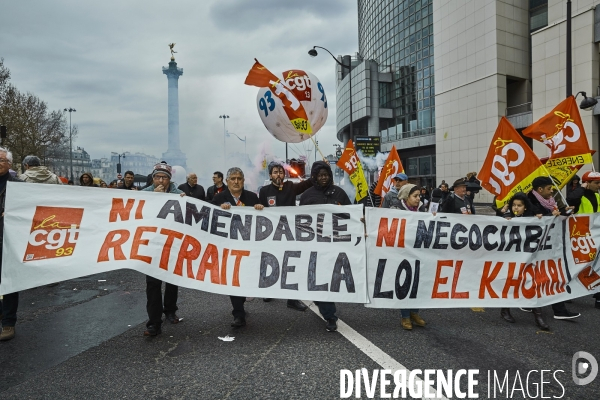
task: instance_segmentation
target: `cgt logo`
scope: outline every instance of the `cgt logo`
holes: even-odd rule
[[[573,257],[576,264],[583,264],[588,263],[594,260],[596,255],[596,246],[591,234],[589,227],[589,216],[577,216],[576,222],[574,218],[569,219],[570,243]]]
[[[72,255],[78,238],[79,229],[83,213],[83,208],[66,208],[39,206],[36,209],[33,219],[28,243],[23,262],[29,261],[68,256]]]
[[[578,351],[573,355],[572,362],[572,377],[575,384],[580,386],[589,384],[597,377],[598,373],[598,363],[594,356],[584,351]],[[584,377],[579,377],[583,375]]]

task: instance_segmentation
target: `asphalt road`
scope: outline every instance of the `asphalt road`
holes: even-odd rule
[[[514,309],[517,324],[509,324],[501,320],[497,308],[474,312],[470,309],[423,310],[421,314],[428,323],[427,327],[406,331],[401,328],[399,310],[367,309],[361,305],[338,304],[338,316],[363,339],[358,344],[341,333],[326,333],[323,321],[313,311],[300,312],[286,308],[285,299],[267,303],[258,298],[246,303],[248,326],[238,329],[231,328],[231,309],[228,297],[180,288],[179,315],[185,319],[178,325],[163,324],[163,333],[155,338],[143,338],[145,320],[145,278],[137,272],[123,270],[64,282],[54,287],[41,287],[21,293],[16,339],[0,343],[0,399],[7,399],[330,399],[340,398],[340,370],[366,369],[371,373],[389,361],[398,363],[408,369],[479,369],[478,398],[488,398],[487,373],[493,371],[502,376],[508,371],[511,389],[515,384],[517,370],[525,388],[529,370],[564,370],[556,373],[561,386],[546,373],[543,396],[568,399],[593,400],[600,398],[600,377],[586,386],[575,386],[571,377],[571,360],[575,351],[587,351],[600,360],[600,310],[593,308],[592,298],[575,299],[569,308],[583,314],[574,322],[552,320],[550,307],[543,309],[552,329],[550,333],[538,331],[531,315]],[[512,398],[543,398],[533,390],[540,381],[539,373],[529,373],[529,392],[513,391]],[[388,359],[375,362],[360,347],[378,347]],[[228,342],[218,339],[228,335],[236,339]],[[506,391],[495,398],[507,398]]]

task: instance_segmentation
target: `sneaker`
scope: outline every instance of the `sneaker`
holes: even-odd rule
[[[596,299],[595,304],[595,308],[600,309],[600,299]]]
[[[153,337],[156,336],[162,332],[161,329],[161,325],[157,325],[155,324],[153,325],[147,326],[146,332],[145,330],[144,332],[144,336],[149,336]]]
[[[242,327],[246,325],[246,321],[245,318],[239,317],[235,317],[233,322],[231,324],[232,327]]]
[[[307,308],[307,306],[299,300],[288,300],[287,303],[287,307],[299,311],[305,311]]]
[[[326,330],[330,332],[334,332],[337,331],[337,323],[335,319],[328,319],[326,325]]]
[[[412,328],[411,318],[402,318],[401,320],[401,324],[403,328],[403,329],[408,330],[412,330],[413,326]]]
[[[522,309],[522,311],[530,313],[533,312],[532,308],[520,308],[521,311]]]
[[[426,325],[426,322],[420,317],[418,313],[411,312],[410,314],[410,318],[411,322],[418,326],[423,327]]]
[[[576,318],[580,316],[580,313],[575,313],[568,311],[565,307],[565,309],[559,312],[555,312],[554,315],[554,319],[562,320],[567,319],[572,319]]]
[[[0,341],[7,341],[13,339],[15,336],[15,327],[3,327],[0,336]]]
[[[166,318],[166,320],[170,322],[172,324],[176,324],[180,322],[183,318],[179,318],[175,313],[168,313],[170,314],[165,314]]]

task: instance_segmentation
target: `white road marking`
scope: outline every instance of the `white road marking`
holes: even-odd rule
[[[371,342],[340,319],[337,320],[338,327],[337,332],[341,334],[361,351],[384,369],[389,370],[393,373],[398,370],[406,370],[405,378],[407,378],[410,372],[408,369]],[[436,393],[436,397],[422,397],[423,400],[449,400],[434,388],[430,386],[429,393]],[[314,302],[310,302],[309,307],[318,317],[323,318]],[[420,381],[423,388],[423,393],[427,393],[424,382],[419,378],[415,378],[415,382]],[[404,383],[408,389],[408,383],[406,379]]]

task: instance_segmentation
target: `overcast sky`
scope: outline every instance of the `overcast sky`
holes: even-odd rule
[[[227,130],[248,138],[248,152],[252,161],[265,151],[284,159],[286,146],[272,137],[263,126],[255,105],[258,88],[244,85],[244,79],[256,58],[276,75],[288,69],[301,69],[313,72],[323,84],[329,101],[329,119],[316,137],[324,153],[331,154],[337,141],[335,134],[335,61],[323,52],[314,59],[306,53],[314,45],[326,47],[335,55],[355,53],[358,49],[356,0],[314,0],[292,1],[270,0],[204,0],[200,1],[110,0],[89,2],[77,0],[24,0],[3,2],[0,29],[0,55],[11,72],[11,81],[19,90],[32,92],[48,103],[50,109],[76,108],[72,121],[79,126],[79,137],[74,145],[84,147],[94,158],[109,157],[111,152],[138,151],[159,157],[167,150],[167,79],[160,69],[170,61],[169,43],[176,42],[176,61],[184,72],[179,81],[180,137],[182,149],[188,156],[188,167],[202,175],[210,175],[223,165],[223,121],[218,115],[228,114]],[[244,143],[231,137],[226,139],[229,151],[244,152]],[[301,152],[313,146],[306,143],[290,147]],[[290,158],[298,155],[291,149]]]

